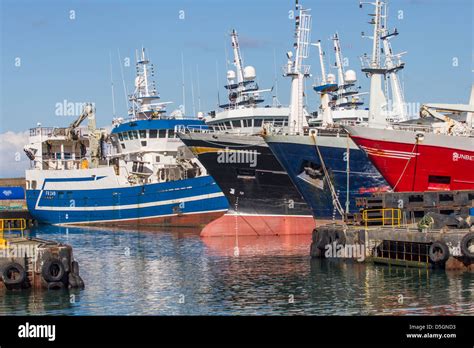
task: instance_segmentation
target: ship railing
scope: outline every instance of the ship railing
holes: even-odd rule
[[[383,208],[379,209],[366,209],[362,211],[362,220],[365,224],[366,229],[371,225],[383,226],[400,227],[401,220],[402,218],[401,209],[397,208]]]
[[[46,158],[43,157],[42,162],[44,170],[75,170],[88,168],[90,162],[90,158],[85,157],[78,159],[58,159],[51,156]]]
[[[297,73],[295,70],[294,66],[291,66],[285,65],[281,68],[284,76],[289,76],[296,75]],[[301,65],[299,70],[299,74],[300,73],[305,76],[309,76],[310,74],[310,70],[311,66],[309,65]]]
[[[37,136],[41,136],[51,138],[51,137],[66,136],[67,128],[61,127],[38,127],[34,128],[30,128],[30,137]],[[87,134],[87,129],[83,127],[78,127],[74,130],[79,137],[84,136]]]
[[[0,221],[0,249],[4,249],[8,247],[8,237],[11,237],[11,233],[16,234],[23,238],[24,237],[23,232],[26,228],[26,220],[23,218],[2,218]],[[9,232],[9,236],[5,235],[5,231]]]
[[[189,125],[185,126],[183,125],[179,125],[177,126],[176,127],[176,132],[181,133],[187,134],[188,133],[210,133],[211,131],[211,129],[206,125]]]
[[[433,128],[429,125],[419,125],[397,124],[393,124],[392,127],[395,130],[400,130],[416,132],[420,132],[431,133],[433,132]]]

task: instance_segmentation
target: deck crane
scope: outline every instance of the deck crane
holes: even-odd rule
[[[95,109],[92,103],[85,103],[83,110],[79,117],[66,128],[65,134],[67,139],[71,141],[79,141],[79,136],[76,130],[85,119],[88,119],[88,126],[89,146],[91,161],[90,168],[95,168],[99,165],[100,155],[100,141],[102,137],[102,132],[96,128]]]
[[[83,108],[83,110],[79,117],[68,126],[65,131],[66,137],[70,140],[78,140],[79,138],[78,134],[76,132],[77,127],[79,127],[82,122],[87,118],[89,119],[89,123],[94,123],[94,129],[95,127],[95,111],[93,105],[90,103],[86,103]]]
[[[449,129],[452,129],[453,127],[459,131],[471,132],[473,128],[474,102],[474,84],[471,89],[471,93],[470,100],[469,104],[423,104],[420,109],[420,117],[425,117],[430,116],[441,121],[445,122],[449,125]],[[459,122],[444,114],[445,113],[460,113],[463,112],[467,112],[466,123]]]

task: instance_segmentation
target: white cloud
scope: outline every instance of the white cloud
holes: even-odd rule
[[[29,131],[15,133],[15,132],[8,131],[8,132],[0,134],[0,177],[4,178],[15,177],[25,177],[25,171],[29,166],[30,162],[24,153],[23,148],[29,141]]]

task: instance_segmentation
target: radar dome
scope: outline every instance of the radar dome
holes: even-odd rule
[[[353,83],[357,81],[357,79],[356,72],[353,70],[347,70],[345,73],[345,79],[346,83]]]
[[[332,84],[335,83],[336,79],[335,75],[333,74],[329,74],[328,73],[327,78],[328,83]]]
[[[234,80],[236,78],[236,74],[235,71],[231,70],[228,70],[227,73],[227,79],[230,80]]]
[[[244,79],[247,80],[252,80],[256,78],[256,71],[254,67],[252,66],[246,66],[244,69]]]

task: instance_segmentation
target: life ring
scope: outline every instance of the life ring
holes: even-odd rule
[[[435,264],[441,264],[447,261],[450,255],[448,247],[444,241],[434,241],[430,246],[428,255],[431,262]]]
[[[48,282],[59,282],[63,277],[65,273],[64,267],[62,263],[62,262],[57,259],[49,259],[43,266],[42,271],[42,275],[44,279]]]
[[[462,239],[460,245],[461,250],[463,255],[469,258],[474,259],[474,232],[468,232]]]
[[[10,262],[12,263],[9,263],[3,268],[2,273],[2,279],[5,285],[9,286],[21,284],[25,282],[27,276],[24,267],[19,264],[15,262]],[[17,274],[16,276],[14,275]]]
[[[134,174],[130,174],[127,179],[129,183],[133,185],[137,183],[138,181],[138,177]]]

